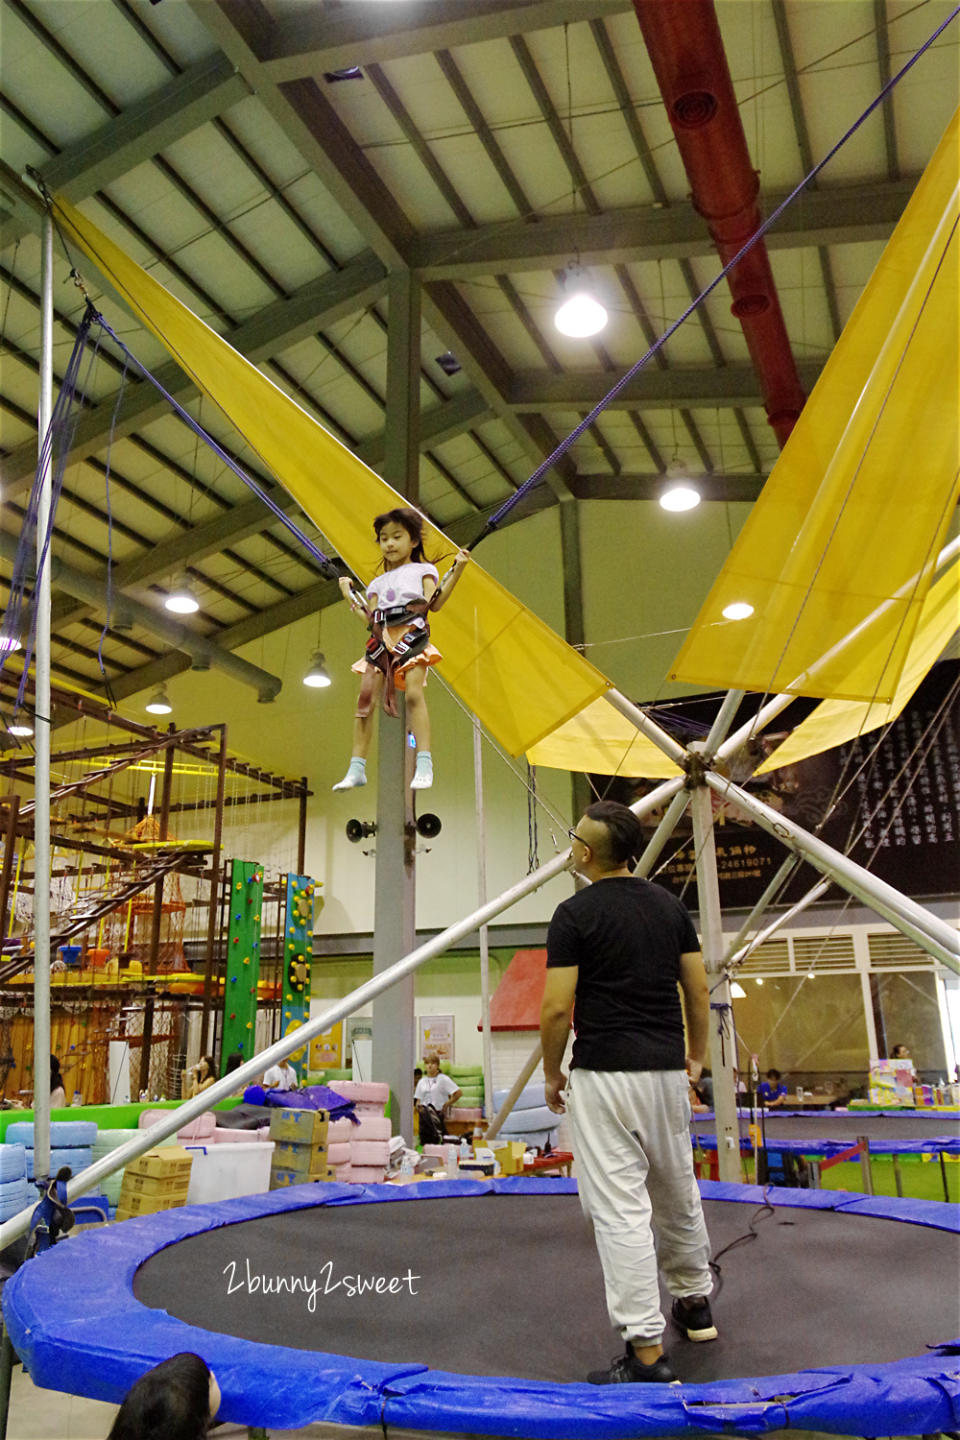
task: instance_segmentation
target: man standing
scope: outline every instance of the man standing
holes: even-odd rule
[[[558,906],[548,930],[546,982],[540,1021],[547,1105],[559,1114],[569,1107],[581,1203],[594,1228],[611,1322],[625,1340],[625,1352],[606,1370],[589,1373],[590,1383],[676,1380],[662,1347],[664,1320],[659,1307],[658,1263],[673,1299],[672,1316],[679,1329],[692,1341],[716,1338],[710,1307],[709,1242],[694,1172],[690,1139],[688,1089],[700,1076],[708,1039],[709,991],[696,933],[684,907],[664,889],[631,875],[631,863],[643,844],[641,823],[626,806],[603,800],[588,807],[571,837],[574,868],[592,883]],[[575,1038],[569,1083],[561,1068],[573,1008]]]
[[[440,1056],[434,1052],[424,1057],[427,1073],[416,1085],[414,1099],[419,1118],[418,1132],[421,1143],[438,1144],[442,1143],[446,1123],[451,1109],[463,1092],[449,1076],[440,1071]]]

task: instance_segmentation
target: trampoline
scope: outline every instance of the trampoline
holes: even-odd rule
[[[960,1154],[960,1116],[948,1112],[927,1114],[887,1112],[769,1111],[763,1112],[766,1147],[809,1156],[832,1156],[856,1143],[858,1137],[867,1136],[872,1155]],[[717,1140],[711,1128],[715,1120],[714,1112],[698,1112],[691,1117],[692,1141],[707,1150],[717,1150]],[[738,1112],[742,1149],[752,1149],[749,1135],[750,1113],[742,1109]]]
[[[463,1433],[561,1437],[625,1437],[717,1429],[747,1435],[791,1426],[854,1434],[955,1429],[960,1418],[957,1213],[947,1205],[818,1192],[774,1190],[775,1212],[757,1215],[765,1193],[755,1186],[702,1184],[714,1252],[754,1227],[758,1237],[722,1259],[723,1285],[715,1306],[720,1340],[696,1347],[668,1330],[665,1343],[684,1384],[594,1387],[577,1380],[619,1348],[605,1313],[599,1263],[572,1181],[505,1179],[378,1186],[310,1185],[147,1217],[69,1240],[23,1266],[6,1285],[2,1305],[13,1344],[37,1384],[117,1403],[142,1371],[179,1350],[196,1350],[213,1366],[223,1393],[221,1418],[251,1425],[297,1428],[315,1422]]]

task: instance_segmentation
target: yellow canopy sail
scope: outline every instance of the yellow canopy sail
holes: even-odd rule
[[[600,697],[527,750],[527,758],[531,764],[574,771],[581,770],[592,773],[656,779],[675,777],[680,768],[604,699]]]
[[[950,639],[960,621],[960,558],[931,588],[924,603],[914,640],[892,701],[862,703],[834,700],[823,701],[792,733],[759,768],[757,773],[765,773],[802,760],[888,724],[897,718]]]
[[[377,557],[372,534],[373,516],[407,502],[372,470],[129,257],[73,206],[58,196],[54,206],[57,222],[70,240],[83,250],[143,324],[161,341],[202,392],[216,404],[359,577],[366,582],[371,577]],[[474,561],[465,571],[452,598],[431,620],[433,635],[444,656],[443,673],[492,734],[512,755],[519,755],[608,689],[610,682]],[[427,554],[451,557],[456,547],[427,521],[424,532]]]
[[[671,679],[700,684],[868,701],[893,699],[958,493],[958,396],[960,392],[960,247],[958,243],[960,110],[934,154],[733,549],[674,664]],[[724,622],[723,611],[734,602],[747,602],[754,610],[747,620]],[[840,643],[882,606],[882,620],[845,645]]]

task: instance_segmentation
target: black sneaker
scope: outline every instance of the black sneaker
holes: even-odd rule
[[[717,1338],[718,1332],[713,1322],[709,1300],[704,1296],[681,1299],[674,1299],[671,1312],[674,1322],[686,1335],[689,1340],[696,1342],[709,1341]]]
[[[615,1383],[631,1383],[654,1382],[669,1384],[678,1384],[679,1382],[665,1356],[661,1356],[651,1364],[645,1364],[637,1358],[629,1342],[625,1346],[625,1354],[614,1358],[608,1369],[589,1372],[587,1379],[588,1383],[596,1385]]]

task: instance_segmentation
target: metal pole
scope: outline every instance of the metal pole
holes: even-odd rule
[[[796,855],[788,855],[764,890],[734,938],[729,944],[728,957],[741,946],[748,934],[778,894],[800,862]]]
[[[861,1172],[865,1193],[872,1196],[874,1192],[873,1178],[868,1136],[857,1136],[857,1144],[861,1147],[860,1154],[860,1160]]]
[[[207,949],[204,971],[204,983],[200,1030],[200,1055],[209,1053],[208,1036],[213,988],[214,960],[218,936],[218,912],[221,902],[221,880],[223,817],[225,794],[225,781],[227,758],[227,728],[225,724],[221,728],[221,741],[219,749],[213,850],[210,861],[210,899],[208,917]]]
[[[682,769],[686,766],[687,751],[641,709],[630,701],[614,688],[605,692],[603,698],[638,729]]]
[[[481,1013],[482,1059],[484,1078],[484,1094],[486,1105],[491,1108],[493,1101],[492,1041],[490,1026],[489,938],[487,925],[482,925],[479,932],[480,953]],[[483,790],[482,737],[480,720],[473,716],[473,746],[475,802],[477,821],[476,838],[478,862],[478,905],[485,905],[487,898],[485,807]]]
[[[507,1097],[494,1118],[485,1135],[485,1143],[489,1143],[496,1136],[520,1095],[536,1069],[542,1057],[542,1046],[539,1039],[516,1079]]]
[[[699,785],[691,797],[702,949],[710,985],[711,1001],[711,1023],[715,1007],[720,1017],[720,1026],[710,1024],[709,1043],[713,1087],[719,1175],[722,1181],[739,1181],[741,1173],[739,1120],[733,1070],[735,1044],[732,1020],[733,1013],[729,979],[722,973],[723,939],[712,810],[710,792]],[[726,1032],[726,1017],[731,1019],[729,1037]]]
[[[35,797],[34,820],[34,1043],[33,1052],[34,1156],[35,1180],[48,1179],[50,1160],[50,1064],[51,1042],[50,983],[50,615],[51,600],[50,571],[52,552],[48,550],[45,563],[40,567],[51,517],[52,444],[48,443],[52,415],[53,357],[53,224],[47,211],[42,224],[41,347],[38,423],[40,457],[36,544],[38,569],[35,647]]]
[[[806,895],[776,918],[749,942],[738,949],[727,957],[725,965],[731,967],[741,964],[757,947],[768,939],[778,930],[820,898],[828,891],[832,882],[827,879],[816,884]]]
[[[414,971],[427,960],[441,954],[568,868],[570,859],[569,848],[497,897],[423,944],[392,966],[281,1039],[200,1094],[166,1113],[154,1125],[84,1170],[68,1183],[68,1197],[71,1201],[95,1187],[100,1181],[229,1096],[236,1090],[255,1081],[265,1070],[315,1038]],[[32,1213],[32,1206],[0,1225],[0,1251],[27,1231]],[[631,807],[639,816],[657,807],[679,782],[669,780]]]
[[[713,722],[704,745],[704,753],[709,756],[713,754],[726,735],[745,692],[741,690],[732,690],[727,693]]]
[[[634,873],[642,878],[648,877],[667,842],[673,833],[689,802],[689,793],[682,787],[674,797],[642,854]]]
[[[718,794],[735,802],[786,845],[858,898],[925,950],[960,974],[960,936],[954,928],[903,895],[892,887],[732,782],[708,770],[705,776],[707,784]]]

